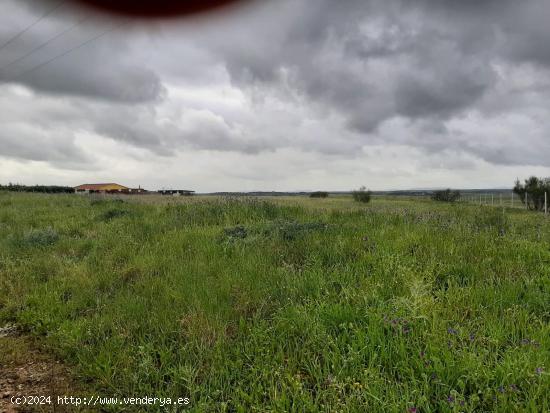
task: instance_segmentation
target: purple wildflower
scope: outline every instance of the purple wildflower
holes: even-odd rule
[[[511,391],[516,392],[518,391],[518,387],[514,384],[512,384],[509,386]]]
[[[505,391],[505,390],[503,386],[499,386],[498,390],[500,393],[504,393]]]
[[[536,367],[535,373],[540,376],[544,372],[544,368],[540,367],[538,367],[537,369]]]
[[[475,334],[471,333],[473,334],[470,334],[469,338],[472,343],[474,341],[476,337],[475,338]]]
[[[451,394],[449,397],[448,395],[447,401],[450,403],[454,403],[455,399]]]
[[[408,412],[411,413],[417,413],[418,411],[419,410],[415,407],[412,407],[408,409]]]
[[[522,339],[520,343],[523,345],[528,346],[526,345],[531,345],[535,347],[539,347],[540,345],[539,343],[534,340],[528,339]]]
[[[452,328],[448,328],[447,332],[450,334],[455,335],[459,334],[458,333],[458,331],[457,330]]]

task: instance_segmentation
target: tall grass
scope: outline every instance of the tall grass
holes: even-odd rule
[[[146,204],[105,200],[92,202],[86,197],[0,194],[0,323],[14,322],[44,342],[95,390],[110,395],[191,397],[190,411],[248,412],[253,411],[329,412],[344,411],[356,412],[549,411],[550,329],[550,224],[540,216],[520,211],[409,201],[375,201],[369,206],[359,206],[350,199],[331,199],[321,206],[317,200],[200,199],[171,204]]]

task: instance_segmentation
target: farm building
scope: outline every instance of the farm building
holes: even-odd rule
[[[119,193],[128,191],[130,188],[114,183],[100,183],[98,184],[85,184],[75,187],[75,192],[78,193]]]
[[[104,194],[142,194],[148,192],[141,188],[130,188],[114,183],[102,183],[100,184],[85,184],[78,186],[74,188],[76,193],[83,194],[97,193]]]
[[[180,196],[190,196],[194,195],[195,191],[185,190],[168,190],[164,189],[157,192],[161,195]]]

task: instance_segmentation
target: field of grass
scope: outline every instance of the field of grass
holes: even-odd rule
[[[303,198],[241,199],[196,198],[151,202],[92,199],[73,195],[30,195],[2,193],[0,199],[0,324],[15,323],[68,364],[89,391],[110,396],[151,396],[190,397],[189,412],[550,412],[550,220],[537,213],[467,205],[443,205],[428,201],[385,199],[362,206],[345,197],[313,200]]]

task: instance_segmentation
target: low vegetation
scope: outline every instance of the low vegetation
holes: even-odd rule
[[[310,198],[328,198],[329,194],[328,192],[322,191],[315,191],[317,192],[313,192],[310,194]]]
[[[457,201],[460,199],[461,195],[459,191],[448,189],[444,190],[442,190],[434,191],[431,197],[433,201],[443,202],[447,202],[452,203]]]
[[[197,197],[161,203],[134,201],[92,201],[85,196],[1,193],[0,206],[0,325],[15,324],[66,363],[89,391],[112,396],[190,397],[190,412],[482,412],[541,412],[550,410],[550,312],[550,220],[524,210],[439,203],[428,200],[377,200],[367,205],[334,196],[322,203],[304,198],[269,200]]]
[[[371,200],[372,193],[363,186],[358,190],[356,190],[352,192],[352,196],[355,201],[365,203],[369,203]]]

